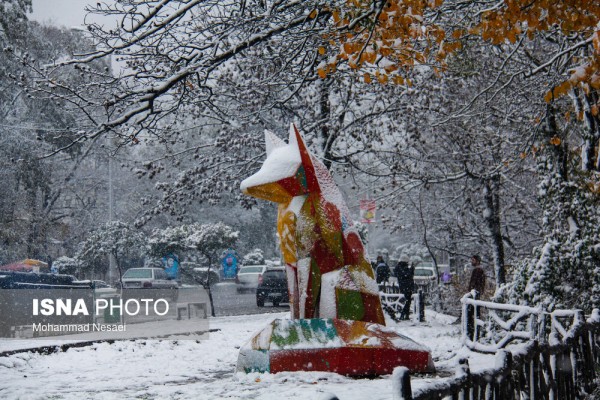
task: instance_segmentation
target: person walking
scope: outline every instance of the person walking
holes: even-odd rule
[[[406,301],[400,315],[400,320],[408,320],[410,315],[410,308],[412,300],[412,295],[414,291],[414,269],[409,264],[409,260],[407,256],[402,256],[395,268],[395,273],[398,280],[399,289],[400,293],[404,295]]]
[[[486,279],[485,272],[481,266],[481,259],[479,255],[476,254],[471,257],[471,265],[473,268],[470,279],[468,289],[470,292],[474,290],[476,291],[476,299],[480,299],[485,290]],[[473,305],[467,305],[467,336],[470,340],[477,341],[479,335],[475,331],[475,316],[473,315],[475,312]]]
[[[478,298],[481,298],[485,290],[486,279],[485,272],[481,266],[481,260],[480,256],[476,254],[472,256],[471,260],[471,264],[473,268],[470,279],[468,287],[469,291],[476,290],[478,294]]]
[[[388,283],[391,273],[389,266],[384,261],[382,256],[377,256],[376,266],[375,270],[376,280],[377,284],[381,285],[382,284]]]

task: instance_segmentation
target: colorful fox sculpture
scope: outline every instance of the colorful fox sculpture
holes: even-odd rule
[[[269,131],[265,132],[267,158],[258,172],[241,182],[241,190],[251,196],[278,203],[278,233],[287,275],[292,319],[329,318],[372,322],[385,325],[378,290],[370,264],[365,258],[363,245],[357,232],[353,227],[349,212],[337,187],[326,167],[310,154],[300,133],[292,123],[287,144]]]

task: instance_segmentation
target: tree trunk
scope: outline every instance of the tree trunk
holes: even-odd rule
[[[207,257],[209,264],[207,274],[206,285],[208,292],[209,299],[211,308],[211,316],[214,317],[216,316],[215,311],[214,305],[211,288],[210,278],[210,274],[212,266],[212,258],[208,256]]]
[[[119,275],[119,280],[118,278],[120,288],[123,289],[122,276],[123,275],[119,260],[117,256],[117,252],[115,252],[112,254],[115,260],[115,264],[116,264]]]
[[[332,155],[331,151],[334,139],[331,127],[331,108],[329,95],[332,81],[329,77],[320,81],[320,85],[319,114],[321,122],[320,133],[320,138],[322,142],[323,162],[327,169],[331,168],[333,155]]]
[[[38,242],[38,218],[37,195],[37,187],[32,183],[26,187],[28,197],[30,220],[29,218],[29,223],[27,241],[27,257],[38,259],[40,258]]]
[[[583,143],[581,147],[581,169],[584,171],[600,170],[600,156],[596,154],[596,150],[600,150],[600,121],[597,113],[595,116],[592,110],[593,106],[597,104],[598,100],[598,95],[594,92],[586,93],[580,90],[576,89],[572,92],[572,97],[576,111],[584,116],[584,122],[585,128],[583,132]]]
[[[485,210],[484,215],[492,243],[494,264],[494,271],[496,282],[496,288],[506,282],[505,273],[505,252],[502,231],[500,212],[499,183],[500,177],[494,176],[493,178],[485,180],[484,187]]]

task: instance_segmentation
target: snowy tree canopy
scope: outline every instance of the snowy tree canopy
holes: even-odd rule
[[[220,223],[198,224],[192,224],[190,227],[190,234],[186,240],[187,246],[197,250],[205,256],[211,263],[216,261],[221,251],[234,245],[238,239],[240,233],[224,223]]]
[[[108,256],[111,255],[115,257],[120,272],[122,267],[118,262],[129,255],[138,255],[143,253],[145,240],[143,235],[129,224],[119,221],[112,221],[103,225],[91,233],[85,241],[81,243],[77,257],[84,262],[88,262],[93,263],[100,259],[105,258],[108,265]]]
[[[250,252],[244,255],[243,259],[242,261],[243,265],[261,265],[265,263],[265,258],[263,252],[263,250],[259,248],[255,248]]]
[[[76,274],[82,265],[81,261],[79,259],[65,256],[62,256],[53,261],[52,267],[57,269],[60,274]]]
[[[391,257],[392,259],[399,260],[404,256],[408,258],[412,263],[417,263],[421,262],[430,258],[429,250],[424,246],[420,244],[416,243],[405,243],[397,246],[394,250]]]
[[[153,231],[151,236],[148,241],[148,254],[153,257],[162,257],[168,254],[186,250],[188,247],[188,238],[193,233],[191,225],[178,225],[173,227],[168,227],[164,229],[155,228]]]

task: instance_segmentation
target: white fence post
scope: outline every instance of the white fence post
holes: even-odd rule
[[[410,376],[408,368],[404,367],[397,367],[393,369],[392,380],[393,400],[412,400],[412,391],[410,381]]]

